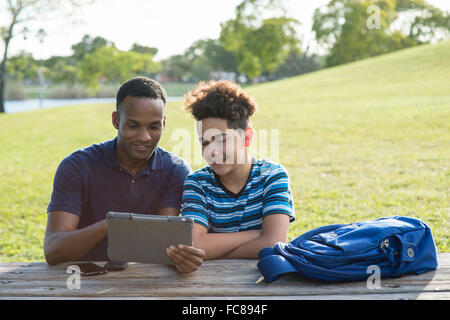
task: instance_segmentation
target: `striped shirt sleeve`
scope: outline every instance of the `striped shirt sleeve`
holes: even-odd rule
[[[292,196],[289,183],[289,178],[286,170],[281,165],[277,165],[271,167],[264,185],[263,194],[263,215],[264,217],[271,214],[287,214],[290,218],[290,222],[295,221],[295,213]]]
[[[209,217],[207,207],[206,197],[204,191],[195,174],[190,174],[186,179],[184,183],[183,193],[182,200],[182,216],[192,218],[194,222],[202,225],[208,229],[209,227]]]

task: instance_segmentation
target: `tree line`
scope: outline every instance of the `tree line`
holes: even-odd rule
[[[0,70],[0,113],[3,109],[4,85],[7,80],[25,81],[35,81],[40,77],[53,84],[60,83],[71,84],[80,83],[93,92],[97,91],[101,83],[120,83],[135,75],[144,75],[156,78],[162,82],[196,82],[202,80],[225,78],[239,82],[271,81],[362,59],[421,44],[449,39],[450,23],[449,14],[429,4],[424,0],[332,0],[314,11],[312,31],[316,43],[328,53],[322,56],[311,53],[308,46],[302,50],[302,42],[296,31],[301,22],[289,16],[282,0],[243,0],[235,9],[235,17],[222,23],[220,36],[216,39],[199,39],[183,52],[159,61],[155,59],[158,49],[136,43],[128,50],[119,50],[113,42],[105,38],[85,35],[80,42],[72,45],[72,56],[54,56],[44,60],[35,60],[31,53],[24,52],[10,57],[6,55],[13,28],[20,23],[20,8],[13,6],[28,2],[22,1],[8,1],[12,19],[10,24],[0,25],[0,29],[5,49]],[[28,9],[37,4],[46,1],[30,1]],[[45,39],[45,31],[39,34]]]

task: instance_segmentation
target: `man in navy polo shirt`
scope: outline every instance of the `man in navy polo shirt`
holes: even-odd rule
[[[47,226],[44,244],[44,252],[47,263],[52,264],[66,261],[107,260],[107,236],[106,213],[112,211],[167,215],[179,215],[184,181],[191,170],[188,164],[180,158],[158,146],[161,136],[166,124],[165,107],[167,97],[165,91],[158,82],[144,77],[138,77],[127,81],[119,88],[116,99],[116,110],[112,114],[112,122],[118,133],[114,139],[84,148],[74,152],[63,160],[56,171],[51,199],[48,209]],[[188,246],[169,247],[167,253],[174,261],[179,272],[193,272],[203,263],[204,252],[200,249]]]

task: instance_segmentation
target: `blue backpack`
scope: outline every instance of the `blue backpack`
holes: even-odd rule
[[[400,216],[394,216],[377,219],[373,221],[366,221],[349,224],[339,224],[320,227],[307,232],[288,243],[278,242],[275,246],[262,249],[259,253],[259,261],[257,265],[263,276],[268,283],[274,281],[286,273],[297,273],[303,276],[322,281],[333,282],[356,281],[366,280],[369,276],[368,267],[374,265],[380,267],[380,277],[395,277],[407,273],[414,273],[419,274],[436,269],[438,264],[436,249],[430,228],[423,222],[415,218]]]

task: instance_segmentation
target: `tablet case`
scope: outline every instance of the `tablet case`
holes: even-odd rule
[[[108,258],[113,261],[139,262],[160,264],[175,265],[167,255],[165,251],[171,245],[175,246],[182,244],[192,246],[192,242],[193,219],[188,217],[151,215],[117,212],[107,212]]]

